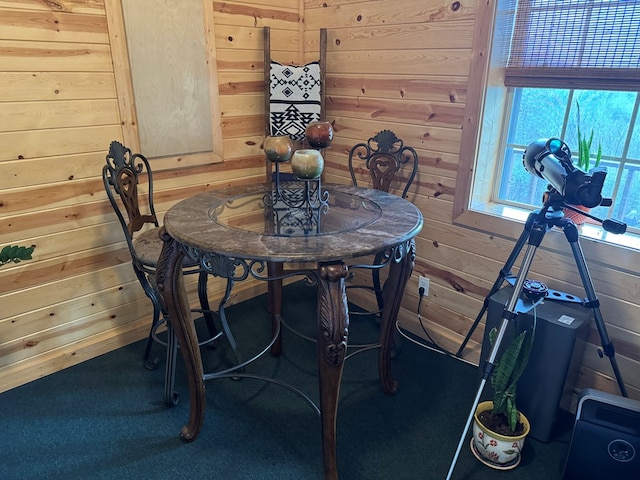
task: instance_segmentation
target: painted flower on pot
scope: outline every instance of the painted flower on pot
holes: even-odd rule
[[[477,420],[477,416],[483,411],[491,408],[492,401],[487,401],[478,405],[473,426],[472,451],[482,461],[490,466],[498,466],[503,469],[514,468],[520,462],[520,454],[523,447],[526,436],[530,430],[529,421],[522,415],[521,420],[524,424],[524,433],[517,437],[499,435],[489,430]]]

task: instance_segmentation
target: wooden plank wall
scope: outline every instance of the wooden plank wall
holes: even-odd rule
[[[33,260],[0,269],[0,391],[4,391],[145,337],[150,323],[151,306],[135,279],[119,225],[106,199],[100,175],[110,140],[123,139],[123,131],[132,113],[122,106],[134,104],[117,87],[111,52],[110,34],[123,37],[122,27],[106,16],[104,0],[61,0],[53,3],[34,0],[0,0],[0,247],[9,244],[37,245]],[[219,63],[224,162],[219,164],[180,159],[152,159],[156,183],[156,201],[160,216],[176,201],[203,190],[238,183],[263,181],[265,169],[261,146],[263,132],[262,67],[262,28],[253,22],[256,14],[279,29],[277,36],[288,50],[282,60],[298,60],[299,0],[230,6],[225,2],[205,2],[210,42],[220,44],[208,60]],[[236,289],[232,302],[256,295],[265,289],[250,283]],[[213,280],[210,287],[213,298],[219,297],[222,284]],[[106,0],[107,7],[120,6],[113,0]],[[280,4],[271,10],[268,3]]]
[[[472,49],[472,40],[478,0],[449,1],[305,0],[305,45],[314,45],[319,27],[328,27],[327,92],[327,119],[335,123],[335,139],[326,156],[326,179],[335,182],[348,182],[347,155],[351,145],[366,140],[379,130],[390,129],[418,151],[420,159],[419,173],[409,198],[423,211],[426,225],[417,239],[416,267],[402,302],[401,322],[408,329],[423,337],[416,313],[418,307],[417,278],[423,274],[432,280],[429,295],[422,301],[421,312],[429,333],[441,345],[456,353],[512,249],[522,226],[515,226],[506,236],[497,223],[490,221],[471,229],[453,224],[452,211]],[[640,399],[640,283],[637,276],[619,272],[613,260],[599,257],[597,246],[583,243],[587,259],[596,259],[589,266],[624,380],[631,396]],[[584,296],[573,257],[563,236],[558,234],[539,250],[530,277],[544,281],[552,288]],[[577,388],[592,387],[617,393],[610,362],[597,356],[600,338],[594,327],[591,332],[580,370]],[[465,360],[478,363],[483,330],[483,321],[465,351]],[[628,256],[628,251],[620,250],[621,258]]]
[[[470,230],[453,224],[452,211],[477,1],[349,0],[256,0],[211,2],[206,14],[215,46],[210,59],[217,64],[224,159],[222,164],[200,163],[156,160],[160,210],[197,191],[262,178],[263,101],[262,26],[271,25],[274,58],[288,64],[317,58],[318,28],[328,27],[327,117],[335,123],[335,140],[327,155],[326,180],[347,183],[346,158],[349,147],[388,127],[419,151],[420,171],[410,198],[425,214],[425,228],[417,239],[416,270],[403,299],[401,319],[406,327],[417,332],[417,275],[422,274],[431,278],[431,290],[420,309],[431,335],[448,348],[456,351],[514,243],[507,235],[494,235],[492,222]],[[37,244],[35,260],[0,270],[0,392],[144,337],[149,320],[150,304],[136,283],[115,219],[106,202],[99,176],[109,141],[123,137],[122,126],[129,118],[113,78],[123,70],[113,71],[105,6],[102,0],[61,0],[55,3],[32,0],[0,0],[0,243]],[[640,397],[639,282],[635,276],[621,274],[601,260],[591,268],[624,377],[633,397]],[[561,242],[557,241],[541,252],[533,275],[556,288],[571,291],[580,282]],[[595,330],[583,361],[579,385],[615,391],[608,362],[594,353],[600,341]],[[466,360],[477,362],[482,331],[479,327],[467,351]],[[235,301],[261,292],[260,287],[251,284],[238,292]],[[221,284],[212,281],[215,295]]]

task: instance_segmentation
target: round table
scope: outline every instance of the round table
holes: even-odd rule
[[[324,478],[337,479],[336,454],[336,417],[339,391],[348,339],[348,310],[345,283],[349,269],[345,261],[385,250],[390,268],[383,292],[384,302],[381,323],[378,369],[383,391],[393,394],[398,386],[391,374],[391,337],[404,289],[413,269],[415,254],[414,238],[422,229],[423,217],[418,208],[398,196],[372,189],[343,185],[323,185],[318,192],[309,182],[294,182],[277,189],[271,184],[243,186],[202,193],[181,201],[166,212],[162,233],[164,244],[158,266],[157,283],[178,341],[188,376],[190,403],[190,421],[182,428],[181,437],[186,441],[193,441],[201,430],[205,409],[205,379],[198,342],[182,277],[181,264],[185,255],[198,262],[210,274],[226,278],[229,284],[249,278],[269,281],[273,314],[276,322],[279,317],[284,263],[314,262],[316,268],[305,273],[314,277],[318,287],[318,319],[317,342],[322,428]]]

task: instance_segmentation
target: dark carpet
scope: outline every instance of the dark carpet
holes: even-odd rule
[[[176,478],[281,480],[321,479],[320,419],[300,397],[279,386],[251,379],[220,379],[207,382],[207,413],[203,430],[194,443],[186,444],[179,439],[179,431],[188,418],[188,398],[185,378],[179,367],[176,390],[182,395],[179,404],[171,409],[162,402],[163,366],[163,347],[154,347],[162,366],[153,372],[142,368],[142,341],[9,391],[0,395],[0,479],[167,479]],[[345,367],[338,418],[338,466],[341,480],[445,479],[478,385],[478,368],[405,341],[392,366],[401,389],[393,397],[382,393],[377,379],[376,350],[351,357]],[[560,480],[571,427],[569,422],[549,444],[527,438],[520,466],[508,472],[495,471],[476,461],[465,443],[452,478],[460,480],[521,479]],[[248,372],[267,374],[296,385],[316,401],[317,397],[315,346],[284,331],[284,353],[281,358],[263,357],[248,367]],[[268,339],[269,323],[264,295],[229,308],[227,314],[242,347],[255,352]],[[315,293],[311,288],[295,284],[285,288],[285,318],[307,325],[311,333],[315,324]],[[375,322],[361,318],[352,322],[350,340],[375,335]],[[214,349],[202,349],[210,365],[224,360],[224,344]]]

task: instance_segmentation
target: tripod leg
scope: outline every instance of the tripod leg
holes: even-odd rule
[[[500,288],[507,277],[511,276],[511,270],[515,262],[523,247],[529,238],[531,232],[531,228],[533,223],[537,217],[538,212],[532,212],[529,216],[524,228],[511,253],[507,259],[497,278],[489,292],[484,299],[482,308],[478,314],[458,350],[455,357],[461,357],[464,350],[469,340],[486,312],[488,308],[490,297],[494,295]]]
[[[620,392],[623,397],[628,397],[626,389],[619,370],[615,356],[615,350],[607,332],[605,322],[599,307],[599,302],[591,279],[583,252],[579,242],[579,234],[577,228],[573,222],[564,222],[562,228],[569,243],[586,293],[588,302],[586,306],[592,309],[594,314],[595,322],[601,341],[602,348],[605,355],[609,358]]]
[[[509,323],[517,316],[516,306],[522,292],[524,283],[535,254],[535,252],[544,235],[544,231],[542,231],[531,240],[538,241],[537,245],[530,244],[526,252],[521,265],[512,294],[504,310],[502,323],[499,331],[484,368],[483,375],[459,442],[446,479],[450,480],[452,475],[460,453],[463,447],[477,407],[484,388],[487,381],[490,377],[495,366],[495,360]]]

